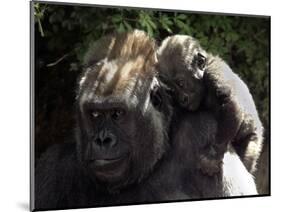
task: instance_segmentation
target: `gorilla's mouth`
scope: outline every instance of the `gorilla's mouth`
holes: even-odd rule
[[[127,155],[123,155],[121,156],[116,158],[104,159],[97,159],[92,161],[90,165],[93,169],[96,177],[100,180],[105,181],[115,181],[122,177],[124,172],[126,171],[127,163],[126,164]]]
[[[98,159],[93,161],[94,165],[97,167],[102,167],[113,164],[120,162],[123,158],[124,157],[117,157],[119,158],[107,159]]]

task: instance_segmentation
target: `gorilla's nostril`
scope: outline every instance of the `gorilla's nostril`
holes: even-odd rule
[[[105,144],[106,145],[111,143],[112,141],[113,140],[109,137],[108,137],[104,139],[103,144]]]
[[[102,140],[100,138],[96,138],[98,139],[95,139],[95,143],[98,145],[102,145]]]
[[[108,137],[104,139],[103,144],[110,147],[114,146],[116,143],[116,139],[112,137]]]

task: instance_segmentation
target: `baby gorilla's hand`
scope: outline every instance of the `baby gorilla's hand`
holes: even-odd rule
[[[198,166],[199,170],[201,170],[202,173],[209,176],[212,176],[220,172],[221,170],[222,165],[223,153],[221,154],[219,154],[219,150],[217,146],[218,145],[210,144],[203,148],[200,153]]]

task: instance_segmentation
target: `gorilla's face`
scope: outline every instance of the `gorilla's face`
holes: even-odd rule
[[[180,107],[185,109],[189,111],[193,111],[197,110],[202,100],[203,95],[204,91],[204,87],[203,83],[201,79],[194,78],[190,71],[183,70],[181,71],[177,71],[175,72],[173,77],[167,82],[167,85],[171,87],[173,91],[175,100],[176,102]]]
[[[97,181],[104,183],[112,187],[118,188],[139,180],[146,176],[156,163],[163,155],[167,147],[167,141],[166,134],[168,126],[167,116],[162,117],[162,95],[157,91],[158,83],[153,73],[154,66],[153,62],[149,58],[145,60],[143,54],[126,60],[124,57],[115,58],[111,60],[105,59],[87,69],[81,78],[77,101],[78,99],[78,128],[77,139],[78,155],[82,163],[90,177]],[[128,44],[123,39],[124,45]]]
[[[82,130],[85,137],[83,139],[83,159],[88,170],[91,170],[96,176],[100,180],[113,182],[118,181],[128,172],[130,153],[130,141],[133,140],[136,132],[136,127],[134,122],[135,118],[131,109],[118,98],[115,100],[110,97],[101,97],[95,96],[95,98],[86,98],[90,93],[86,94],[86,91],[80,103],[81,122],[79,126],[83,126]]]
[[[158,68],[159,70],[161,80],[167,84],[174,92],[174,96],[176,101],[182,109],[183,108],[192,111],[196,110],[199,106],[203,97],[204,93],[204,86],[202,80],[206,62],[206,57],[202,54],[206,54],[200,46],[198,42],[193,38],[188,36],[180,35],[176,35],[167,38],[163,41],[158,51],[157,55],[159,62]]]

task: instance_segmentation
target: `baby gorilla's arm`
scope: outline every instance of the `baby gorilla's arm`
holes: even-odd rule
[[[205,84],[207,93],[206,102],[206,107],[210,110],[214,112],[218,122],[218,126],[217,133],[215,140],[211,141],[202,151],[201,157],[199,164],[200,169],[205,173],[209,175],[212,175],[220,171],[222,162],[223,156],[227,149],[229,143],[233,141],[238,131],[242,121],[241,116],[241,112],[239,109],[239,105],[230,83],[228,83],[228,77],[225,73],[225,69],[229,67],[219,58],[214,58],[210,66],[206,68],[203,79]]]

